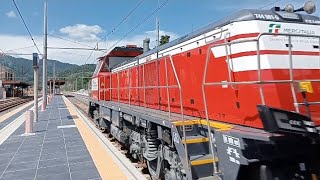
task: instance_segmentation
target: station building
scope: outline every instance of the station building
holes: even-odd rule
[[[0,65],[0,99],[2,99],[8,97],[20,97],[25,96],[27,95],[26,91],[30,85],[28,83],[21,81],[17,81],[16,78],[16,72],[12,69],[6,66],[2,65]]]

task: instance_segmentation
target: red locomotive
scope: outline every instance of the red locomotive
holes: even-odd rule
[[[156,179],[199,179],[212,178],[233,179],[293,179],[297,178],[312,179],[319,177],[319,155],[315,152],[319,151],[320,102],[320,35],[320,18],[315,16],[283,11],[276,8],[270,10],[243,10],[219,22],[211,24],[196,31],[152,50],[148,50],[148,44],[144,43],[144,49],[134,46],[116,47],[105,56],[100,58],[92,79],[91,96],[89,113],[95,120],[98,126],[109,131],[118,140],[127,146],[133,156],[142,161],[146,161],[151,175]],[[311,12],[313,6],[312,2],[308,2],[304,10]]]

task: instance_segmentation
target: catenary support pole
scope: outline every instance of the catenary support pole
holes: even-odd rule
[[[44,4],[44,38],[43,55],[43,75],[42,86],[43,98],[43,102],[41,110],[44,111],[45,111],[47,104],[47,1],[45,1]]]
[[[76,77],[75,91],[78,91],[78,82]]]
[[[51,96],[52,90],[52,82],[53,81],[49,80],[49,90],[48,95]]]
[[[52,93],[53,97],[55,94],[55,90],[56,90],[55,86],[56,82],[55,84],[56,78],[56,74],[55,69],[56,71],[55,66],[56,65],[54,61],[53,70],[53,95]]]

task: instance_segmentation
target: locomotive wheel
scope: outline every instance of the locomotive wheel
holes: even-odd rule
[[[99,121],[99,111],[98,110],[94,110],[93,113],[93,121],[97,128],[99,129],[100,128]]]
[[[163,165],[162,159],[161,161],[159,157],[156,159],[151,161],[147,161],[147,164],[149,172],[153,180],[158,180],[163,178],[162,174],[163,170],[163,166],[162,163]]]
[[[266,165],[261,165],[260,168],[260,180],[272,180],[274,179],[270,170]]]

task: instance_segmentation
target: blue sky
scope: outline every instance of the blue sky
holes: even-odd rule
[[[104,36],[132,9],[133,9],[140,0],[48,0],[49,13],[48,17],[49,21],[49,34],[74,40],[93,47],[97,41]],[[169,34],[173,39],[188,33],[195,29],[220,19],[238,10],[246,8],[259,8],[277,1],[275,0],[202,0],[171,0],[168,4],[161,9],[157,14],[144,23],[135,31],[123,40],[119,45],[128,44],[140,44],[145,37],[149,37],[154,44],[155,32],[154,34],[156,16],[160,17],[160,28],[162,34]],[[5,51],[28,46],[32,46],[32,41],[28,38],[26,29],[24,27],[13,4],[12,0],[1,0],[0,13],[0,49]],[[15,0],[21,11],[25,20],[41,51],[42,51],[43,15],[43,0]],[[158,6],[158,0],[144,0],[139,8],[113,33],[108,38],[99,45],[102,48],[110,46],[137,24]],[[90,53],[89,51],[72,51],[50,50],[48,56],[50,58],[72,63],[81,64],[85,61]],[[49,36],[49,46],[77,47],[81,46]],[[303,4],[305,0],[282,0],[274,5],[284,6],[284,4],[291,3],[296,7]],[[36,50],[33,48],[21,49],[23,50],[10,51],[10,53],[31,53]],[[88,62],[94,62],[95,58],[101,55],[101,52],[95,52]],[[167,0],[159,0],[160,5]],[[272,6],[268,6],[263,9],[268,9]],[[27,55],[22,57],[30,58]]]

